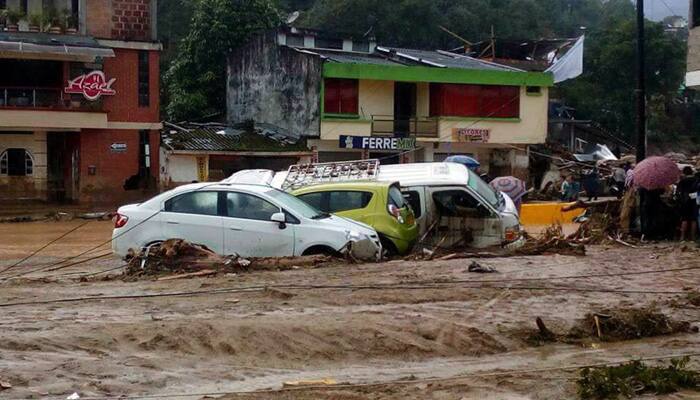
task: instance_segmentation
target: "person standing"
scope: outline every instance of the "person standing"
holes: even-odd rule
[[[613,178],[613,182],[617,190],[616,194],[619,199],[623,197],[625,188],[626,172],[623,168],[618,166],[613,169],[613,173],[612,178]]]
[[[567,176],[562,184],[560,194],[561,192],[561,199],[568,202],[571,201],[576,201],[578,197],[578,186],[574,179],[573,174]]]
[[[677,196],[677,204],[681,222],[680,229],[680,241],[691,240],[695,240],[698,227],[697,223],[698,207],[696,200],[692,194],[697,192],[697,187],[698,183],[691,166],[686,166],[683,170],[683,176],[678,184],[676,192]]]
[[[594,200],[598,200],[599,183],[599,179],[597,167],[594,167],[589,173],[584,176],[584,182],[583,180],[584,189],[588,196],[588,201]]]

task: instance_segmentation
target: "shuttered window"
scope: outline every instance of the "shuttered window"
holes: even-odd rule
[[[456,84],[450,84],[432,83],[430,87],[430,110],[431,116],[445,116],[493,118],[519,118],[519,104],[520,88],[516,86],[482,85]]]

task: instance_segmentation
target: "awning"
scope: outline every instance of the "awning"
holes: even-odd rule
[[[74,35],[57,35],[53,34],[20,32],[15,33],[5,32],[0,32],[0,58],[31,59],[56,60],[64,61],[95,62],[97,58],[116,57],[112,48],[101,46],[93,37]]]

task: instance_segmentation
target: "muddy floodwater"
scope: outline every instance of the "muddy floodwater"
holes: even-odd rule
[[[670,317],[697,326],[700,321],[700,309],[686,301],[686,294],[700,285],[700,252],[693,246],[663,243],[633,248],[622,246],[589,246],[585,257],[553,255],[421,262],[397,260],[383,263],[221,274],[213,277],[161,281],[149,280],[126,282],[114,277],[123,262],[108,255],[111,230],[111,222],[91,221],[17,266],[10,266],[85,221],[0,224],[0,382],[11,383],[11,388],[0,391],[0,398],[65,398],[76,391],[82,398],[157,395],[166,398],[201,399],[207,395],[240,399],[577,399],[575,380],[580,366],[638,359],[660,359],[687,354],[700,354],[700,334],[692,332],[608,343],[591,340],[574,344],[548,343],[537,347],[526,339],[535,329],[535,318],[541,317],[552,331],[565,333],[589,312],[651,306]],[[700,399],[698,392],[682,392],[664,396],[645,395],[644,399]],[[467,272],[472,261],[497,269],[498,273],[480,274]],[[317,382],[312,387],[282,386],[297,381]],[[690,367],[698,369],[698,357],[694,357]]]

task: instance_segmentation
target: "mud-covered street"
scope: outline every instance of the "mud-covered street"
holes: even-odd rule
[[[647,358],[651,363],[686,354],[700,354],[700,335],[692,330],[700,321],[700,310],[687,296],[700,285],[700,253],[695,246],[665,243],[649,244],[636,248],[621,246],[587,246],[587,256],[577,257],[556,255],[436,261],[395,261],[373,264],[294,268],[283,271],[259,271],[166,281],[144,280],[128,283],[116,277],[123,262],[107,256],[74,265],[64,266],[106,253],[108,246],[80,254],[109,240],[111,222],[90,222],[15,267],[5,269],[85,221],[0,224],[0,380],[12,386],[0,392],[0,398],[65,398],[75,392],[84,398],[138,398],[144,396],[199,399],[207,395],[236,399],[470,399],[575,399],[578,367]],[[601,343],[593,338],[573,342],[532,343],[537,316],[554,332],[564,335],[588,313],[651,306],[675,321],[689,322],[691,328],[685,332],[642,339]],[[471,261],[496,269],[498,273],[468,273]],[[643,398],[700,399],[698,392],[682,392],[671,395]],[[310,386],[283,386],[285,382],[325,380]],[[81,255],[61,264],[64,258]],[[690,362],[697,368],[697,357]]]

